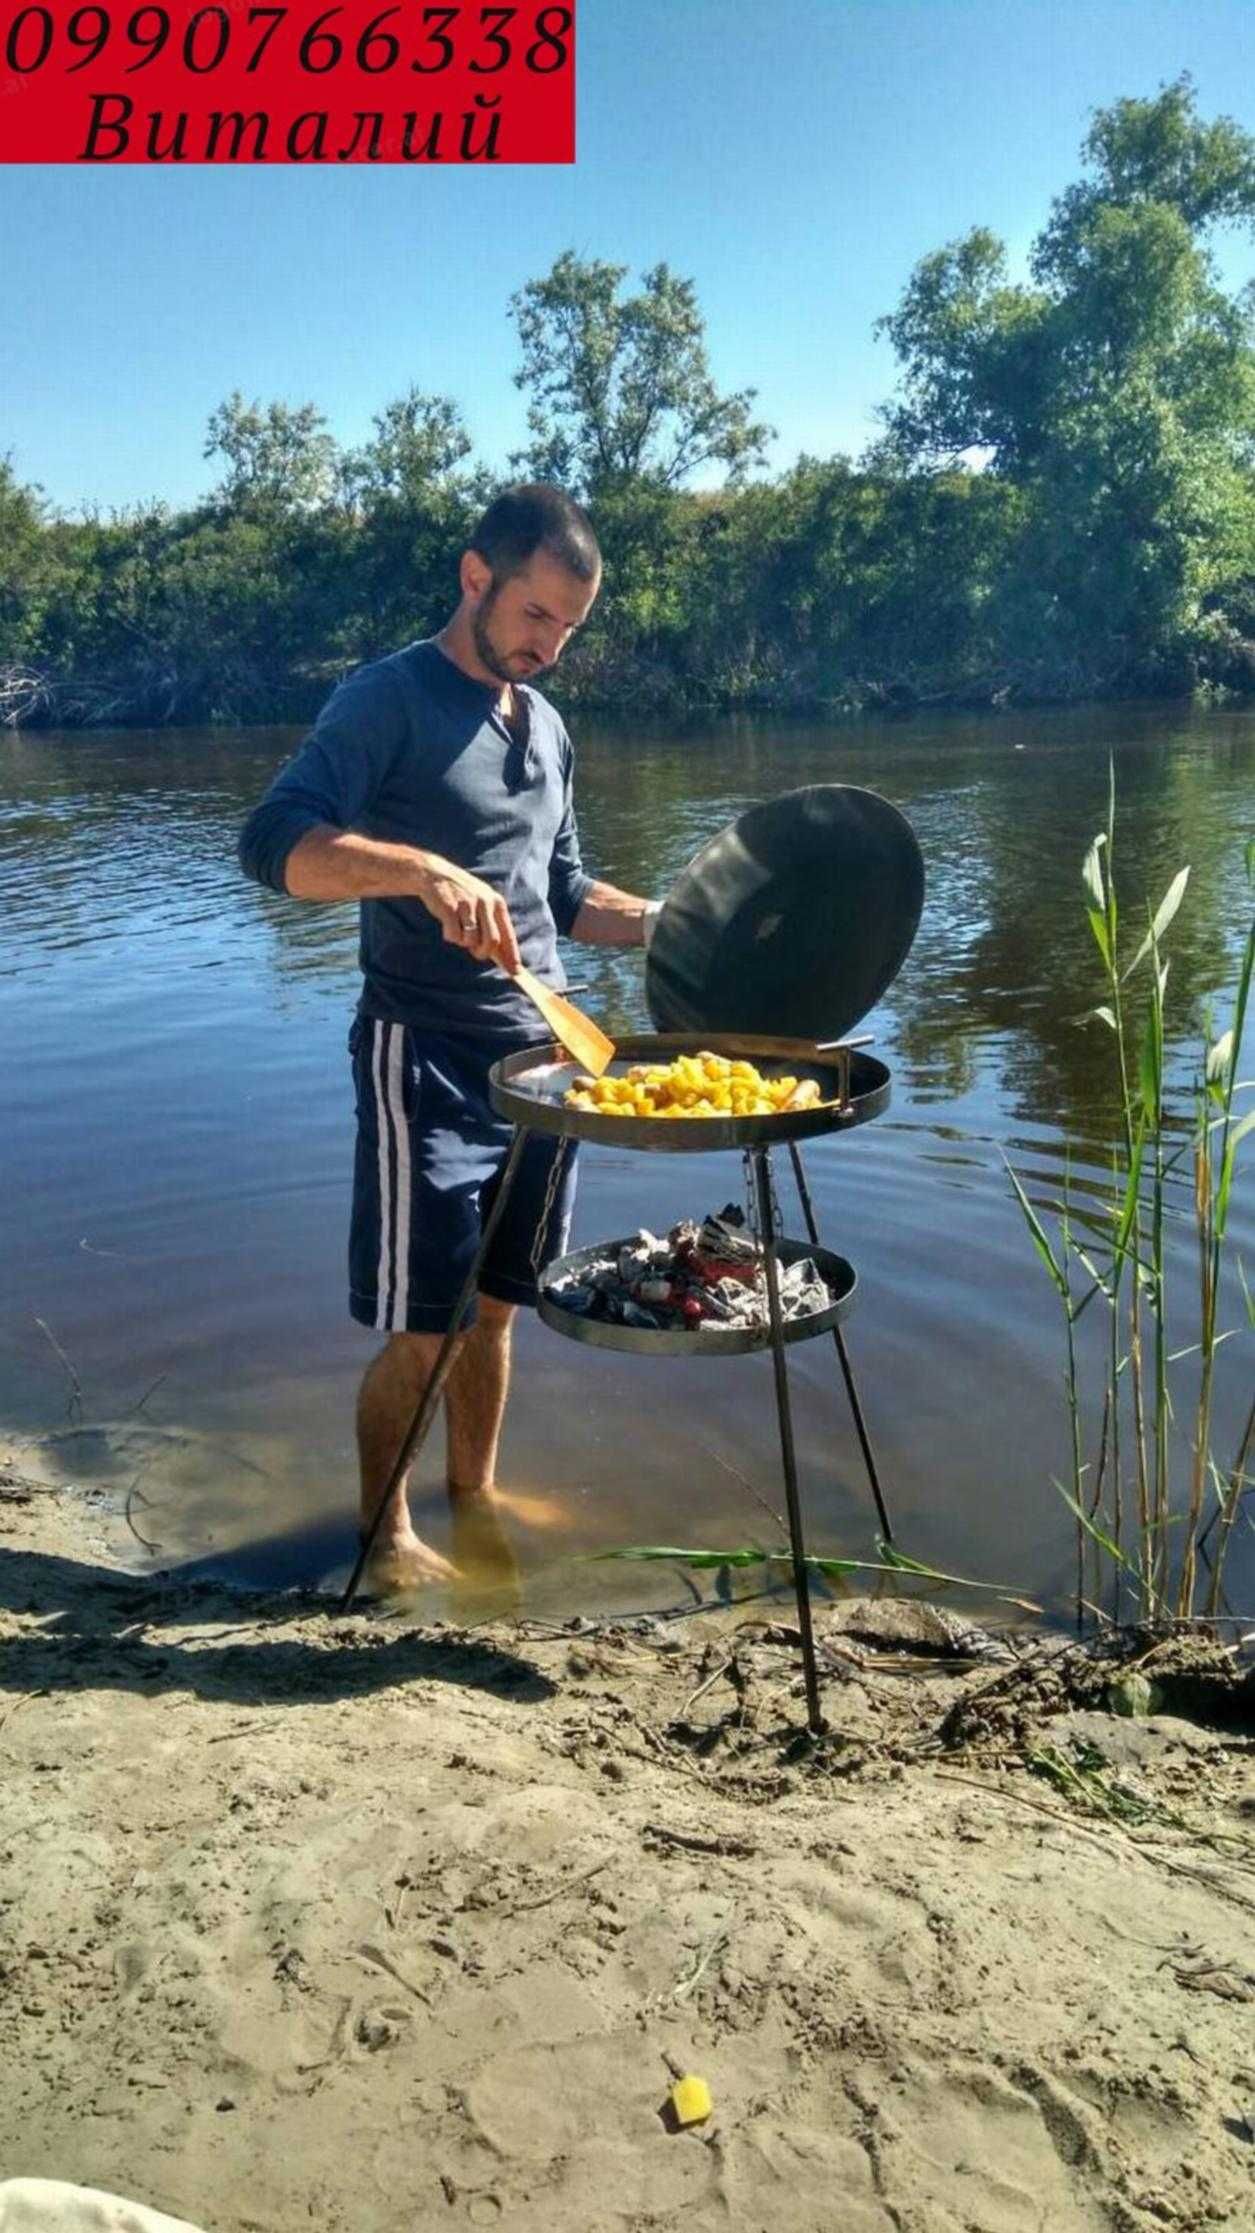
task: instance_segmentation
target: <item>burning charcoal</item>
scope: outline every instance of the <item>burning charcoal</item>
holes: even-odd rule
[[[652,1236],[638,1234],[633,1241],[625,1244],[619,1250],[617,1262],[618,1275],[625,1285],[631,1285],[649,1271],[654,1243]]]
[[[709,1216],[705,1219],[699,1233],[697,1245],[702,1253],[737,1263],[756,1263],[760,1254],[757,1243],[752,1237],[736,1229],[722,1217]]]
[[[667,1241],[674,1253],[681,1258],[696,1246],[701,1228],[695,1221],[685,1220],[672,1227],[668,1232]]]
[[[714,1313],[726,1322],[747,1327],[761,1323],[764,1315],[761,1297],[739,1279],[729,1278],[717,1282],[707,1289],[707,1297]]]
[[[830,1299],[826,1285],[811,1259],[803,1259],[782,1271],[780,1289],[782,1308],[786,1318],[795,1319],[812,1315],[826,1308]]]
[[[656,1330],[688,1327],[696,1332],[703,1321],[747,1330],[765,1327],[766,1293],[760,1249],[737,1205],[730,1203],[720,1215],[678,1222],[663,1239],[643,1228],[632,1239],[611,1245],[577,1274],[549,1284],[547,1291],[564,1308],[598,1320]],[[779,1266],[779,1291],[783,1316],[790,1322],[825,1310],[831,1300],[827,1286],[812,1259]]]

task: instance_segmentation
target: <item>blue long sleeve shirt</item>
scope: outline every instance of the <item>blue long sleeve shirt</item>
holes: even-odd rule
[[[582,868],[572,793],[573,747],[557,712],[535,689],[513,686],[525,716],[525,735],[516,737],[496,709],[500,685],[480,685],[429,640],[420,640],[358,670],[336,688],[295,757],[283,767],[243,828],[239,847],[242,868],[264,885],[283,893],[287,856],[304,833],[321,824],[419,847],[459,864],[499,892],[510,910],[523,960],[542,981],[561,989],[565,982],[556,935],[569,932],[592,880]],[[445,942],[438,922],[416,898],[385,898],[360,902],[361,1014],[420,1028],[519,1043],[544,1035],[535,1010],[503,970]]]

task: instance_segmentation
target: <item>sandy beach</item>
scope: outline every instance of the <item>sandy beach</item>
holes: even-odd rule
[[[787,1608],[561,1629],[514,1621],[461,1630],[432,1624],[420,1605],[335,1616],[323,1603],[172,1586],[123,1573],[112,1520],[9,1467],[0,1475],[1,2039],[0,2174],[67,2178],[132,2197],[216,2233],[397,2233],[498,2225],[520,2233],[1147,2233],[1255,2223],[1255,1796],[1252,1682],[1221,1654],[1167,1645],[1143,1667],[1156,1711],[1141,1719],[1109,1712],[1126,1673],[1043,1637],[999,1644],[915,1609],[839,1603],[818,1613],[829,1737],[807,1746]],[[667,2096],[686,2072],[710,2085],[710,2119],[677,2130]]]

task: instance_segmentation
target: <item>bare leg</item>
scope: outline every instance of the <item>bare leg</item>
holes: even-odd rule
[[[494,1487],[499,1442],[509,1388],[514,1307],[482,1294],[477,1299],[477,1322],[464,1336],[445,1388],[449,1493],[487,1493]]]
[[[465,1618],[485,1617],[515,1610],[519,1601],[518,1565],[500,1518],[504,1500],[495,1486],[496,1463],[509,1386],[514,1308],[482,1294],[477,1299],[477,1323],[466,1333],[445,1389],[449,1492],[454,1553],[461,1581],[454,1603]]]
[[[496,1511],[535,1527],[559,1525],[564,1515],[555,1500],[545,1495],[501,1488],[496,1479],[497,1458],[510,1381],[512,1331],[517,1308],[481,1293],[478,1298],[477,1323],[466,1335],[446,1387],[449,1493],[454,1510],[455,1543],[458,1539],[458,1509],[475,1499],[481,1512],[490,1502]]]
[[[364,1376],[358,1399],[357,1428],[361,1481],[361,1523],[364,1531],[374,1517],[402,1442],[442,1345],[440,1335],[393,1334]],[[373,1582],[396,1590],[450,1577],[454,1571],[447,1560],[418,1537],[413,1527],[403,1478],[380,1525],[368,1571]]]

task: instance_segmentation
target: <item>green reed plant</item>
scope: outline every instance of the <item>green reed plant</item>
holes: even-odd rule
[[[1216,1357],[1223,1342],[1255,1333],[1255,1308],[1239,1263],[1247,1325],[1225,1330],[1219,1324],[1228,1219],[1239,1148],[1255,1124],[1255,1109],[1240,1115],[1237,1098],[1255,1083],[1236,1076],[1255,963],[1255,910],[1247,927],[1229,1028],[1215,1038],[1209,1013],[1202,1062],[1184,1115],[1165,1101],[1165,996],[1170,968],[1163,946],[1188,885],[1188,867],[1174,877],[1130,961],[1122,959],[1115,877],[1115,789],[1112,769],[1106,827],[1092,841],[1082,869],[1088,923],[1101,960],[1107,998],[1089,1013],[1104,1027],[1118,1084],[1120,1124],[1108,1186],[1079,1234],[1068,1165],[1060,1200],[1052,1204],[1053,1238],[1014,1171],[1008,1173],[1032,1242],[1059,1300],[1065,1333],[1064,1385],[1069,1427],[1070,1480],[1054,1481],[1077,1522],[1076,1615],[1149,1622],[1222,1617],[1224,1562],[1251,1477],[1248,1468],[1255,1428],[1254,1401],[1233,1466],[1222,1472],[1212,1450],[1212,1421]],[[1166,1225],[1171,1181],[1186,1160],[1190,1161],[1199,1271],[1197,1340],[1171,1347]],[[1086,1459],[1076,1325],[1096,1301],[1107,1313],[1101,1417],[1094,1460]],[[1181,1425],[1190,1456],[1184,1491],[1175,1493],[1172,1472],[1176,1415],[1169,1366],[1197,1358],[1190,1412]],[[1255,845],[1246,851],[1247,888],[1255,895]]]
[[[854,1574],[886,1574],[928,1581],[939,1586],[989,1592],[1017,1609],[1037,1613],[1043,1609],[1036,1601],[1012,1593],[1007,1586],[940,1570],[912,1558],[883,1539],[876,1538],[881,1557],[874,1561],[806,1554],[801,1562],[808,1575],[846,1582]],[[787,1545],[768,1549],[754,1543],[724,1550],[660,1545],[627,1546],[586,1555],[589,1562],[667,1563],[692,1571],[712,1570],[726,1576],[735,1570],[754,1568],[792,1570],[792,1551]]]

